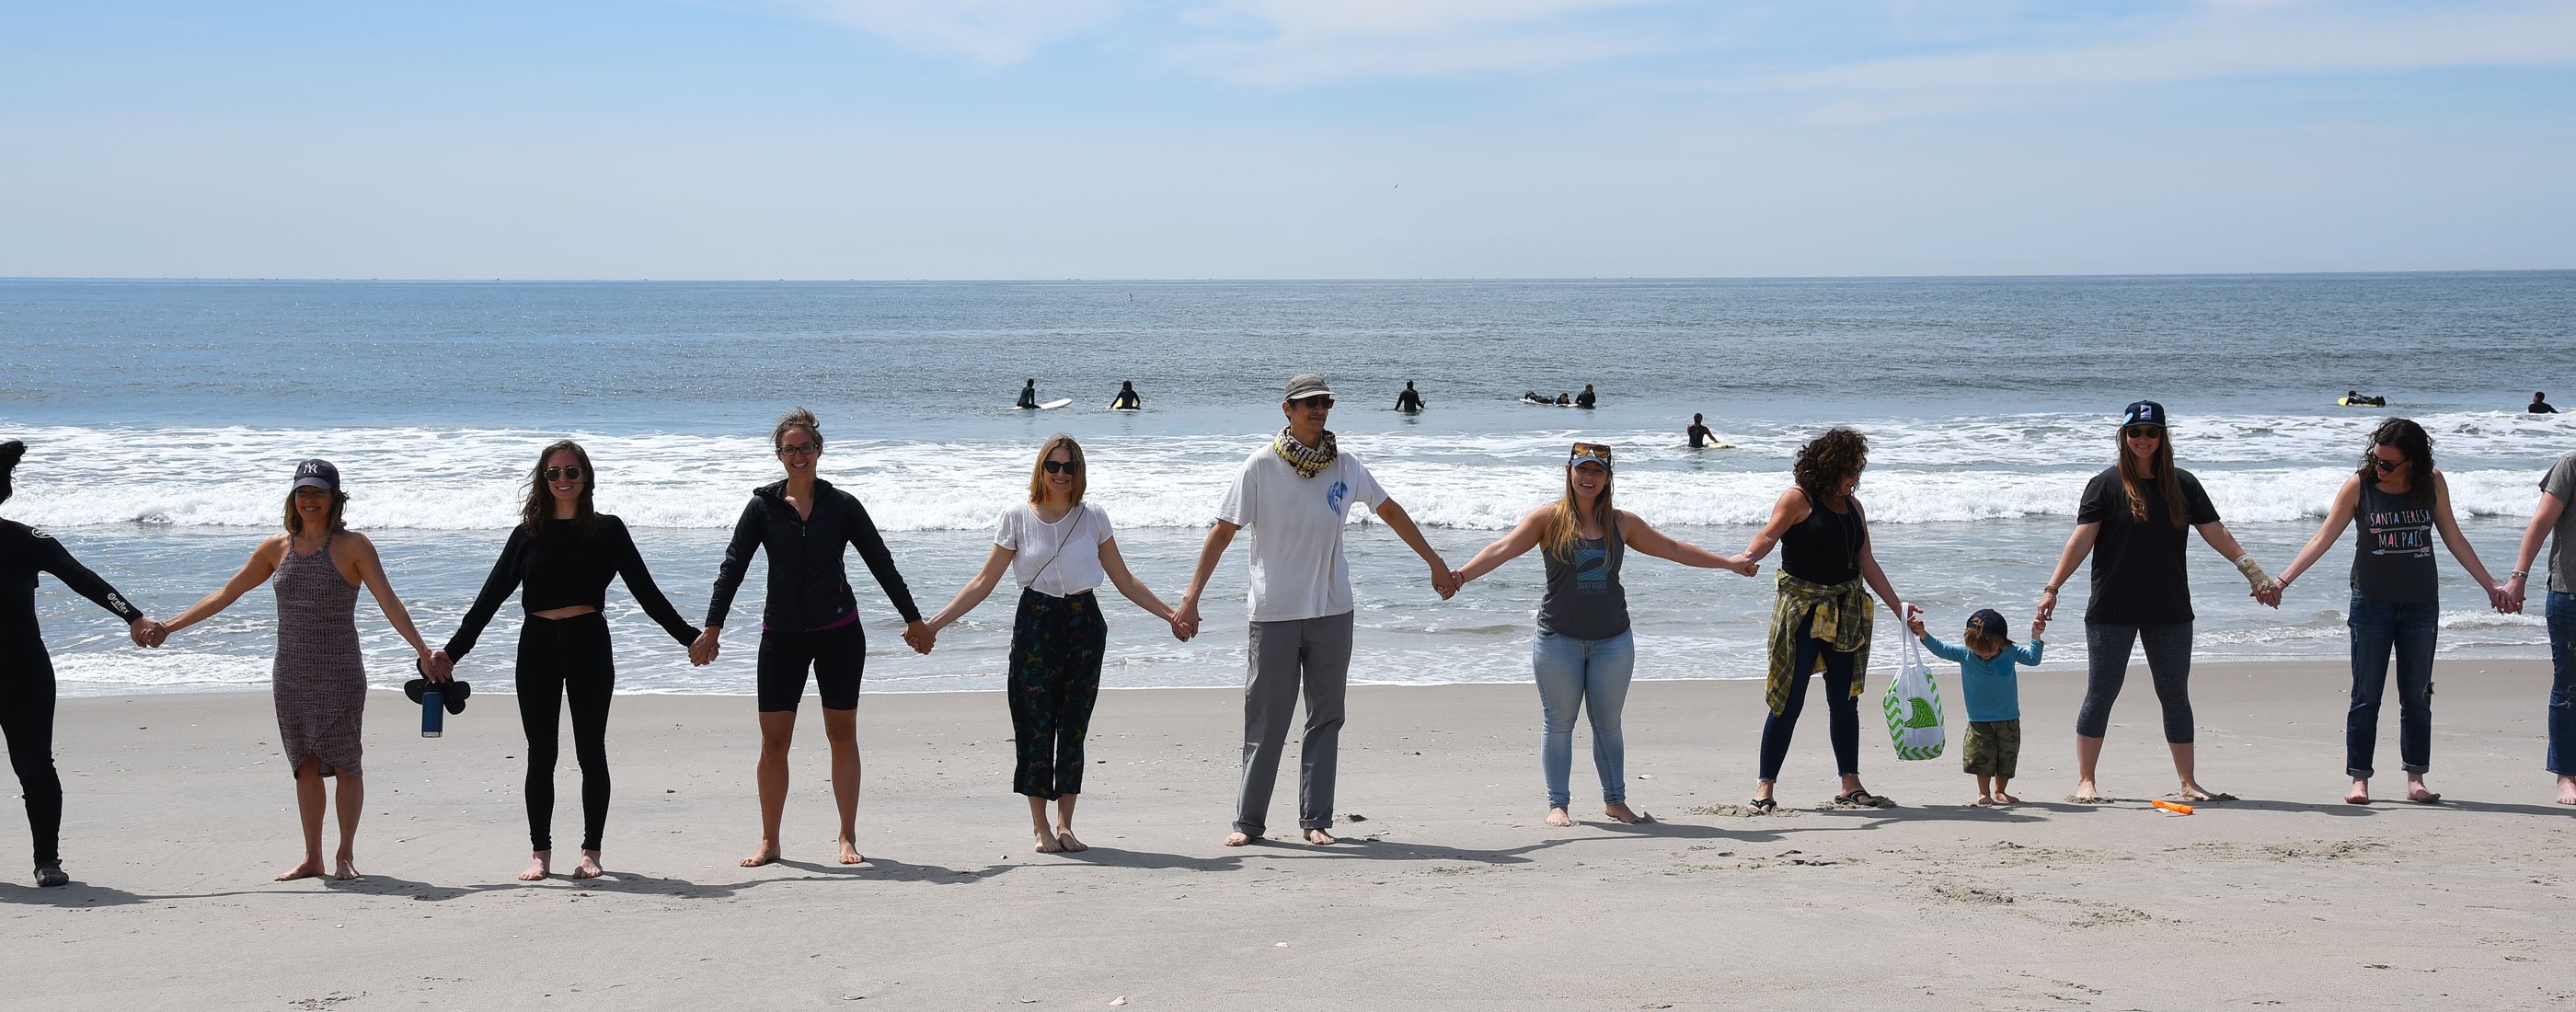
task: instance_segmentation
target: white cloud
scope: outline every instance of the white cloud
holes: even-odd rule
[[[1119,12],[1115,0],[794,0],[796,7],[820,19],[875,34],[909,46],[961,55],[988,65],[1002,65],[1024,61],[1045,44],[1104,24]]]
[[[1622,16],[1672,4],[1667,0],[1218,0],[1184,12],[1182,21],[1201,30],[1202,36],[1168,47],[1165,58],[1179,66],[1250,83],[1285,86],[1369,79],[1446,78],[1484,73],[1544,70],[1683,48],[1671,31],[1652,28]]]

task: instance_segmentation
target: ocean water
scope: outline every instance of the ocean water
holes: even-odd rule
[[[602,471],[598,502],[630,523],[659,581],[691,618],[700,616],[726,535],[749,490],[776,477],[765,436],[781,409],[803,403],[825,421],[824,475],[860,494],[885,532],[924,612],[937,609],[982,563],[995,513],[1024,492],[1038,442],[1057,430],[1082,438],[1093,460],[1091,500],[1114,517],[1129,564],[1155,591],[1176,599],[1231,473],[1277,427],[1279,386],[1294,371],[1323,372],[1340,396],[1332,425],[1456,566],[1557,490],[1567,443],[1582,438],[1619,447],[1618,503],[1676,537],[1732,554],[1782,491],[1798,443],[1833,423],[1861,428],[1874,447],[1863,487],[1877,554],[1900,592],[1946,626],[1987,605],[2022,622],[2070,528],[2080,488],[2111,460],[2113,415],[2140,396],[2169,406],[2178,451],[2257,558],[2276,571],[2309,536],[2379,418],[2411,416],[2431,429],[2467,535],[2494,571],[2505,570],[2548,461],[2576,447],[2576,417],[2521,414],[2535,387],[2576,405],[2576,272],[2327,276],[1511,282],[507,283],[0,281],[1,435],[33,446],[3,516],[46,527],[146,609],[165,616],[219,586],[276,523],[293,464],[312,455],[335,460],[399,591],[433,642],[451,633],[505,538],[537,449],[564,435],[584,441]],[[1523,681],[1540,573],[1532,556],[1440,603],[1421,564],[1380,524],[1349,531],[1361,627],[1353,677],[1372,682]],[[264,687],[274,607],[265,589],[156,652],[130,648],[114,620],[48,582],[38,600],[66,695]],[[1759,677],[1771,571],[1756,581],[1633,555],[1627,570],[1642,678]],[[2278,612],[2255,606],[2225,560],[2194,550],[2200,657],[2215,660],[2340,657],[2345,648],[2340,580],[2311,576]],[[1123,602],[1111,605],[1110,687],[1236,685],[1242,676],[1243,555],[1238,547],[1211,585],[1205,634],[1184,645]],[[871,639],[871,691],[996,687],[1011,619],[1007,588],[920,658],[901,648],[892,612],[853,561]],[[748,693],[755,633],[738,621],[724,660],[701,670],[613,590],[622,690]],[[2447,657],[2543,657],[2540,615],[2498,616],[2446,555],[2442,652]],[[407,651],[369,604],[360,621],[378,684],[410,678]],[[462,671],[506,685],[517,625],[513,604]],[[2080,591],[2070,596],[2046,669],[2081,670]],[[1522,405],[1521,391],[1575,391],[1589,381],[1602,399],[1593,412]],[[1696,410],[1736,449],[1692,452],[1680,434]],[[1070,409],[1011,411],[1023,378]],[[2330,406],[2352,387],[2390,397],[2384,412]],[[1147,411],[1104,410],[1121,379],[1136,382]],[[1431,403],[1420,417],[1390,410],[1406,379]],[[736,613],[757,615],[757,566]]]

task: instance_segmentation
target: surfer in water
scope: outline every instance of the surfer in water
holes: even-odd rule
[[[1714,432],[1704,424],[1704,416],[1695,412],[1692,423],[1686,431],[1690,447],[1694,449],[1704,449],[1707,443],[1717,441]]]
[[[1141,410],[1141,398],[1133,388],[1132,381],[1122,381],[1121,390],[1114,396],[1110,407],[1115,410]],[[1023,406],[1033,406],[1034,402],[1033,390],[1022,392]]]
[[[2545,401],[2545,392],[2535,392],[2533,399],[2527,408],[2527,413],[2534,414],[2548,414],[2557,413],[2556,409]]]
[[[1574,406],[1588,410],[1594,408],[1596,403],[1596,396],[1592,384],[1587,383],[1582,392],[1574,399]]]
[[[1568,394],[1562,391],[1553,402],[1556,406],[1569,406],[1572,402]]]
[[[1016,407],[1022,409],[1035,409],[1039,406],[1034,384],[1034,378],[1026,379],[1023,390],[1018,395]]]
[[[1417,413],[1425,409],[1425,404],[1416,390],[1412,381],[1407,381],[1404,388],[1396,399],[1395,410],[1405,413]]]

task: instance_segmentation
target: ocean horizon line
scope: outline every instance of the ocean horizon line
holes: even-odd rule
[[[2495,277],[2521,275],[2576,274],[2576,266],[2547,267],[2395,269],[2391,270],[2047,272],[1890,274],[1461,276],[1091,277],[1044,278],[1024,277],[954,278],[704,277],[555,278],[535,277],[363,277],[75,275],[0,275],[0,283],[107,283],[513,285],[600,285],[689,284],[712,285],[1138,285],[1499,284],[1867,282],[2274,279],[2352,279],[2382,277]]]

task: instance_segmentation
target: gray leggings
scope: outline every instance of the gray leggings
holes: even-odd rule
[[[2091,738],[2105,738],[2110,709],[2122,686],[2133,645],[2143,641],[2145,657],[2162,710],[2166,739],[2170,744],[2187,745],[2194,742],[2194,720],[2187,689],[2192,641],[2192,622],[2142,626],[2086,622],[2090,669],[2087,690],[2077,716],[2076,734]]]

